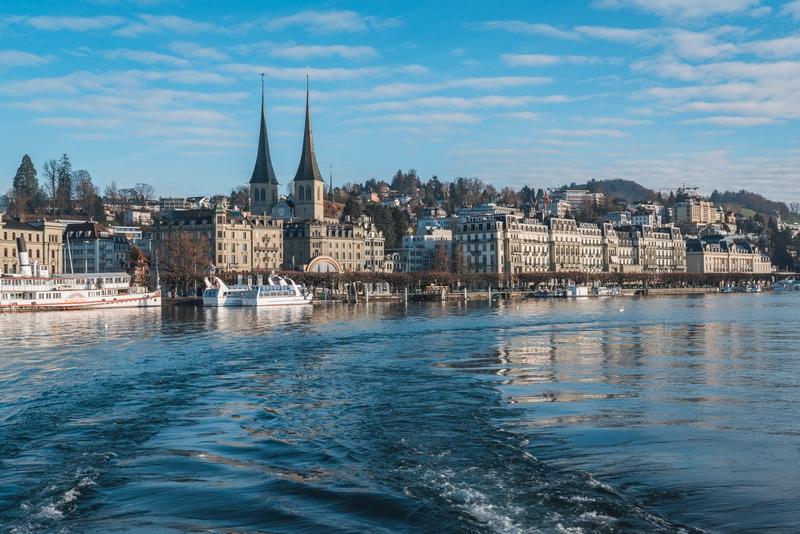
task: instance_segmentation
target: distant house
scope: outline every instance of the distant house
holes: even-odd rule
[[[127,209],[123,216],[123,224],[127,226],[132,226],[149,225],[152,221],[151,216],[149,211],[131,209]]]

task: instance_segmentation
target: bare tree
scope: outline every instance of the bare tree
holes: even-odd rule
[[[153,200],[155,195],[155,188],[149,184],[143,183],[137,183],[132,189],[135,201],[143,206],[146,206],[148,202]]]
[[[57,200],[58,186],[58,163],[56,159],[48,159],[43,165],[43,175],[45,180],[44,189],[49,201],[51,202],[52,209],[54,214]]]
[[[76,199],[78,202],[80,211],[83,213],[88,213],[91,204],[97,195],[97,191],[92,181],[92,179],[88,171],[81,169],[74,172],[73,179]]]
[[[182,289],[188,293],[189,287],[194,283],[202,281],[202,273],[208,268],[210,261],[208,257],[209,249],[208,239],[204,236],[196,236],[194,232],[184,231],[172,232],[164,242],[161,252],[159,264],[161,269],[164,282],[174,289]]]
[[[108,201],[111,205],[111,210],[114,215],[118,212],[118,205],[120,202],[120,194],[115,181],[113,181],[108,185],[107,185],[104,191],[104,195]]]

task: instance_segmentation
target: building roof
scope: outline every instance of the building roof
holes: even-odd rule
[[[279,184],[272,164],[269,148],[266,123],[265,114],[263,77],[262,80],[262,95],[261,118],[258,148],[254,170],[251,178],[250,183],[266,183]]]
[[[315,181],[324,182],[318,167],[315,154],[310,114],[309,93],[307,85],[306,114],[304,136],[301,157],[297,172],[294,178],[295,184],[299,181]]]
[[[12,230],[35,231],[41,230],[28,224],[12,218],[7,216],[2,216],[2,224],[3,228]]]
[[[114,234],[105,226],[96,222],[85,222],[87,223],[68,224],[63,232],[71,239],[105,239],[114,240]]]

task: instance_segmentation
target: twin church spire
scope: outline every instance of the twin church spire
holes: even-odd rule
[[[309,88],[307,75],[306,113],[304,134],[300,162],[294,179],[295,187],[295,215],[300,218],[322,220],[323,214],[322,186],[324,181],[319,170],[315,154],[310,112]],[[279,184],[272,165],[267,134],[264,103],[264,76],[262,73],[262,99],[261,120],[258,150],[255,166],[251,180],[251,208],[254,214],[270,214],[271,209],[277,204],[277,189]]]

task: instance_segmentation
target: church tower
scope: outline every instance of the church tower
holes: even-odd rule
[[[270,214],[270,210],[278,203],[278,191],[279,185],[273,167],[270,154],[267,133],[264,104],[264,78],[262,74],[262,98],[260,131],[257,155],[255,166],[250,182],[250,199],[252,215]]]
[[[323,222],[324,217],[323,190],[324,182],[318,167],[314,150],[310,113],[308,79],[307,74],[307,90],[305,128],[302,151],[299,166],[294,179],[295,195],[294,193],[295,217],[302,220],[309,219]]]

